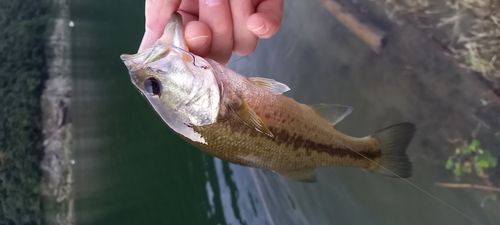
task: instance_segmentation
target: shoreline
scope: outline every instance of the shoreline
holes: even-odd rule
[[[494,157],[500,158],[497,144],[500,139],[500,121],[494,117],[500,112],[500,60],[496,59],[500,56],[500,0],[493,0],[487,1],[481,0],[469,1],[459,0],[455,1],[445,0],[435,1],[425,0],[417,1],[405,0],[399,1],[377,0],[369,0],[382,9],[388,18],[399,26],[409,25],[419,30],[428,37],[429,41],[439,47],[442,54],[451,58],[456,62],[457,66],[461,68],[477,81],[477,86],[482,90],[481,97],[476,100],[481,103],[472,110],[470,114],[477,122],[477,126],[466,133],[460,135],[449,137],[450,148],[448,154],[454,158],[455,149],[462,148],[475,140],[479,141],[483,147],[489,150]],[[448,171],[449,177],[442,177],[440,179],[474,185],[484,185],[490,188],[500,188],[500,168],[495,163],[494,167],[487,168],[482,176],[474,175],[458,178],[453,176],[454,171]],[[441,164],[445,166],[445,160]]]
[[[388,18],[399,25],[408,24],[419,29],[427,35],[431,41],[436,42],[443,50],[443,54],[450,56],[457,60],[460,66],[473,73],[472,75],[476,76],[500,98],[500,60],[497,58],[500,57],[500,0],[476,0],[472,1],[458,0],[454,1],[448,0],[431,1],[427,0],[414,1],[408,0],[397,1],[379,0],[369,0],[382,8],[385,12]]]
[[[72,163],[71,141],[72,127],[70,115],[70,110],[72,90],[71,73],[71,62],[69,4],[68,0],[53,0],[54,17],[52,21],[53,29],[48,40],[47,47],[47,58],[48,78],[45,83],[41,98],[43,147],[44,155],[40,163],[43,174],[42,177],[41,187],[45,208],[45,220],[47,224],[67,225],[71,224],[75,224],[74,217],[74,203],[72,193],[73,176]]]
[[[391,34],[405,28],[413,29],[424,34],[429,41],[428,46],[434,46],[444,57],[450,57],[457,67],[463,70],[473,79],[477,81],[474,85],[481,89],[481,96],[474,100],[481,104],[472,109],[469,115],[475,119],[477,123],[476,128],[463,131],[448,138],[449,150],[443,150],[450,157],[456,157],[453,153],[455,148],[460,148],[475,140],[481,142],[483,146],[492,151],[493,157],[500,158],[500,153],[494,150],[498,148],[497,144],[500,139],[500,121],[494,119],[500,112],[500,60],[496,60],[500,55],[500,0],[485,1],[481,0],[476,0],[475,4],[461,0],[455,1],[445,0],[437,1],[423,0],[419,1],[405,0],[398,1],[378,0],[356,1],[322,0],[328,2],[341,2],[345,12],[351,13],[360,23],[369,24],[391,36]],[[493,166],[486,169],[489,173],[476,177],[468,177],[463,181],[493,187],[500,187],[500,167]],[[451,180],[455,171],[444,171],[440,179]],[[445,166],[446,159],[438,158],[436,163]],[[377,54],[383,54],[384,49],[382,45]],[[355,29],[351,26],[347,26],[352,33]],[[467,93],[469,89],[461,89]],[[371,36],[378,36],[372,32]],[[471,155],[463,155],[467,158]],[[391,42],[390,37],[387,41]]]

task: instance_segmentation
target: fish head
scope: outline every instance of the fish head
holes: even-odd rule
[[[215,123],[219,112],[221,97],[219,84],[213,71],[207,60],[188,51],[183,34],[182,19],[178,13],[174,13],[161,38],[153,45],[135,54],[124,54],[120,57],[128,69],[131,81],[136,88],[148,101],[155,110],[170,127],[179,133],[184,134],[188,126],[201,126]]]

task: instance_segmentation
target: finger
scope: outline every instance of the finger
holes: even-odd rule
[[[226,64],[231,55],[233,47],[233,37],[232,30],[233,32],[232,22],[229,3],[228,0],[199,0],[199,20],[204,23],[208,25],[212,32],[212,37],[211,42],[210,51],[207,57],[212,59],[222,64]]]
[[[248,18],[247,24],[247,28],[260,38],[268,38],[275,34],[278,31],[281,24],[283,12],[283,0],[262,0],[257,2],[257,6],[256,13],[252,15]]]
[[[166,25],[168,22],[172,13],[177,10],[180,4],[180,0],[146,0],[145,5],[145,18],[146,16],[145,32],[140,46],[139,51],[150,46],[160,38]]]
[[[197,16],[187,12],[180,10],[177,12],[180,13],[182,17],[183,21],[183,25],[186,26],[187,26],[188,23],[192,21],[197,21],[198,19],[198,17]]]
[[[184,26],[185,24],[184,34],[185,40],[190,52],[200,56],[205,57],[209,53],[211,40],[212,35],[209,27],[204,23],[198,21],[198,17],[192,14],[187,12],[183,10],[177,11],[182,15],[183,21]],[[181,2],[181,8],[183,7]]]
[[[180,6],[179,7],[179,11],[185,12],[197,17],[198,17],[199,7],[198,0],[181,0]]]
[[[205,23],[197,21],[193,21],[186,24],[185,35],[187,44],[190,52],[200,56],[205,57],[209,53],[212,36],[210,29]]]
[[[243,56],[247,55],[254,51],[257,44],[258,39],[253,32],[248,29],[246,25],[248,18],[255,12],[254,7],[251,1],[235,0],[231,0],[230,3],[231,12],[233,23],[233,35],[234,39],[233,50],[236,54]]]

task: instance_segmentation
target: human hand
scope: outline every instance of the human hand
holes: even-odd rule
[[[146,27],[144,36],[141,44],[139,50],[149,47],[160,38],[166,25],[168,22],[172,13],[177,11],[182,15],[185,26],[185,38],[190,51],[200,56],[210,58],[222,64],[226,64],[231,56],[232,51],[239,55],[243,56],[252,53],[255,49],[259,38],[269,38],[277,32],[281,23],[283,8],[283,0],[146,0],[145,14],[146,20]]]

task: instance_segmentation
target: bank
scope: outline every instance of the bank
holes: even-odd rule
[[[413,30],[427,37],[427,47],[455,62],[455,67],[460,68],[468,75],[467,79],[476,81],[471,83],[470,89],[462,89],[458,91],[465,93],[480,90],[480,94],[473,101],[479,104],[471,108],[464,108],[463,113],[468,112],[466,116],[470,122],[468,128],[455,130],[445,138],[448,144],[445,149],[441,149],[442,153],[438,158],[435,152],[423,150],[425,155],[429,155],[428,164],[434,165],[436,173],[440,175],[435,181],[437,185],[446,188],[463,188],[483,191],[488,198],[497,199],[496,193],[500,192],[500,169],[497,165],[497,160],[500,156],[499,146],[500,140],[500,80],[500,38],[500,0],[363,0],[359,1],[351,0],[319,0],[327,9],[375,52],[383,58],[385,47],[393,42],[394,33],[399,33],[403,30]],[[430,76],[425,73],[418,76]],[[408,35],[407,39],[413,38]],[[401,54],[405,54],[403,49]]]

